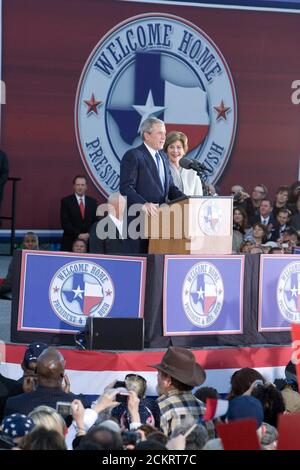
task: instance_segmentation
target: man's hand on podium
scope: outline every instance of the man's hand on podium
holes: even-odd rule
[[[142,208],[142,209],[147,215],[156,216],[157,216],[158,212],[158,205],[151,203],[145,203]]]

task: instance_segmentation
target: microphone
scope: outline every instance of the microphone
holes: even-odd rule
[[[184,157],[179,160],[179,165],[183,168],[188,169],[192,169],[195,171],[209,171],[209,169],[204,165],[198,161],[194,159],[186,158],[188,157]]]

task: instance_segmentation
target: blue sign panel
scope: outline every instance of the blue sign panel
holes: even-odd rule
[[[260,267],[260,290],[258,331],[279,331],[290,330],[291,323],[300,323],[300,256],[288,255],[262,255]]]
[[[164,304],[164,332],[166,336],[173,335],[239,334],[243,333],[242,315],[243,293],[244,257],[236,255],[230,256],[165,256]]]
[[[87,316],[98,317],[143,317],[146,262],[145,258],[118,256],[113,256],[82,254],[72,254],[30,251],[23,250],[22,255],[22,262],[18,318],[18,331],[32,331],[70,333],[74,333],[84,328]]]

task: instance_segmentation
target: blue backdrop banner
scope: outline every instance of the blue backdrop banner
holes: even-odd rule
[[[22,255],[22,261],[18,318],[18,331],[31,331],[69,333],[77,332],[84,327],[88,316],[99,317],[143,317],[144,301],[146,258],[81,254],[73,254],[30,251],[23,250]]]
[[[262,255],[260,263],[260,281],[259,298],[258,331],[281,331],[290,330],[291,323],[300,323],[300,256],[292,255]]]
[[[182,335],[232,334],[243,334],[242,310],[243,295],[244,257],[236,255],[230,256],[192,256],[165,256],[164,300],[164,335]]]

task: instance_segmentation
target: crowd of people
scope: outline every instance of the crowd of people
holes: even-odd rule
[[[285,368],[285,377],[270,384],[257,370],[250,368],[239,369],[233,373],[227,396],[220,401],[227,404],[225,412],[211,416],[207,412],[211,400],[221,399],[216,389],[203,385],[206,380],[205,368],[198,363],[192,351],[183,347],[169,346],[160,363],[148,366],[157,370],[157,397],[147,397],[147,383],[145,378],[133,372],[127,374],[122,382],[114,381],[106,386],[102,395],[90,404],[87,395],[74,395],[71,391],[72,385],[65,373],[65,361],[61,352],[44,343],[34,342],[27,347],[21,366],[24,374],[17,381],[0,375],[1,394],[0,399],[0,449],[47,450],[194,450],[220,450],[224,448],[223,441],[218,435],[218,424],[250,418],[255,421],[257,438],[261,449],[276,450],[278,438],[278,422],[280,414],[300,413],[300,401],[295,366],[291,361]]]

